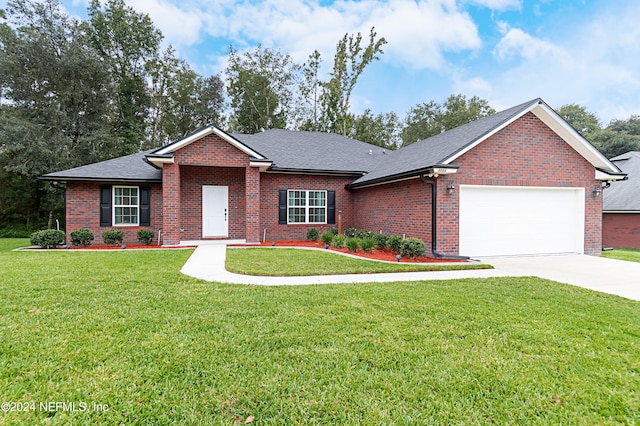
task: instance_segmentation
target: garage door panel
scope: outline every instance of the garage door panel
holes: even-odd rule
[[[460,255],[476,256],[583,252],[584,234],[584,188],[503,187],[499,186],[480,186],[460,185]]]

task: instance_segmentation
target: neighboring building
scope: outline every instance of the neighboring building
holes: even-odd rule
[[[98,238],[107,227],[124,229],[127,241],[133,242],[138,228],[152,229],[167,246],[205,239],[238,239],[250,241],[305,238],[307,228],[316,227],[320,232],[336,226],[340,217],[342,226],[422,238],[435,254],[476,256],[576,252],[599,255],[602,236],[602,199],[599,191],[603,182],[622,179],[625,175],[539,98],[392,152],[334,134],[272,130],[252,135],[231,135],[212,125],[158,149],[46,175],[42,178],[66,183],[66,234],[78,228],[89,228]]]
[[[628,175],[628,180],[614,183],[603,191],[603,243],[605,247],[628,248],[640,249],[640,151],[632,151],[610,159],[615,165]]]

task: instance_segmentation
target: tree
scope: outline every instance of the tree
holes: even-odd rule
[[[490,107],[487,101],[475,96],[469,99],[463,95],[459,94],[457,95],[450,95],[441,105],[433,101],[426,103],[419,104],[410,109],[405,120],[404,127],[401,132],[402,146],[406,146],[421,140],[434,136],[438,134],[495,113],[494,109]]]
[[[321,54],[316,50],[309,56],[309,60],[302,65],[302,71],[303,77],[300,84],[299,91],[299,103],[296,120],[300,129],[310,131],[318,131],[319,127],[318,119],[319,115],[319,100],[321,86],[321,82],[319,78],[319,73],[321,62]]]
[[[226,71],[228,83],[228,92],[232,109],[231,123],[232,130],[245,133],[253,133],[274,128],[285,128],[292,119],[291,112],[294,96],[292,89],[295,85],[299,66],[293,63],[290,56],[259,45],[254,49],[241,54],[231,46],[229,50],[229,64]]]
[[[147,73],[147,63],[158,58],[162,34],[154,26],[148,15],[136,13],[134,9],[125,5],[124,0],[107,0],[103,11],[100,0],[92,0],[88,9],[89,21],[87,28],[92,46],[99,55],[112,76],[112,78],[117,86],[115,108],[114,132],[122,141],[119,155],[129,154],[138,151],[143,145],[145,138],[145,130],[150,104],[146,85]]]
[[[362,47],[362,35],[358,32],[356,36],[346,34],[338,43],[334,59],[334,64],[330,81],[322,83],[323,91],[321,97],[323,130],[344,135],[347,135],[348,130],[351,126],[353,115],[349,112],[351,95],[358,79],[368,65],[374,60],[380,59],[378,54],[383,54],[382,46],[387,43],[383,36],[376,40],[377,35],[373,26],[369,35],[369,42],[366,47]]]
[[[593,135],[602,130],[600,122],[596,115],[590,112],[583,106],[576,104],[566,104],[559,108],[557,112],[562,118],[568,122],[571,126],[588,139],[590,135]]]
[[[108,117],[110,113],[109,102],[112,86],[101,62],[88,46],[88,37],[77,22],[69,20],[55,0],[45,0],[41,2],[12,0],[8,2],[7,15],[13,25],[0,24],[0,85],[5,104],[0,107],[0,164],[3,182],[10,182],[12,186],[1,197],[0,214],[12,205],[18,205],[20,210],[13,215],[20,216],[28,226],[41,219],[42,210],[49,212],[60,205],[59,200],[52,198],[54,191],[50,185],[36,181],[41,174],[104,159],[115,151]]]
[[[353,126],[349,133],[349,137],[388,149],[396,149],[399,145],[400,141],[399,136],[399,130],[400,124],[397,116],[394,112],[383,114],[373,115],[370,109],[366,109],[364,113],[354,118],[353,122]]]
[[[592,142],[607,158],[611,158],[629,151],[640,151],[640,116],[636,115],[632,115],[628,120],[612,120],[606,128],[599,132],[595,133],[592,137]]]

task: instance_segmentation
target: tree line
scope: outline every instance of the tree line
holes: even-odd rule
[[[227,68],[220,74],[202,77],[176,55],[173,47],[162,48],[163,36],[147,15],[136,12],[121,0],[92,0],[88,7],[86,20],[75,20],[66,15],[57,0],[9,0],[6,9],[0,11],[0,227],[35,229],[52,225],[52,219],[63,217],[61,189],[36,179],[44,174],[162,146],[208,124],[214,124],[231,132],[254,133],[274,128],[332,132],[390,149],[407,145],[493,113],[487,101],[474,96],[452,95],[441,103],[433,101],[418,104],[411,108],[403,120],[394,112],[374,114],[369,108],[359,115],[352,112],[351,97],[359,79],[369,64],[379,59],[386,41],[372,27],[368,35],[346,34],[337,42],[331,70],[326,77],[321,75],[322,59],[318,51],[312,52],[303,64],[296,63],[289,54],[261,46],[242,52],[229,46]],[[594,115],[577,105],[568,105],[563,116],[608,155],[619,147],[638,149],[640,130],[638,117],[602,128]]]

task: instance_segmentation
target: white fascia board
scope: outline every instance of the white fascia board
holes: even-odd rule
[[[519,114],[513,117],[509,120],[498,126],[477,140],[460,151],[456,152],[455,154],[450,157],[445,159],[441,164],[449,164],[454,161],[461,156],[474,148],[478,145],[486,140],[512,123],[524,115],[529,112],[537,105],[538,105],[538,101],[534,101],[529,107],[524,110]]]
[[[250,167],[258,168],[260,172],[264,172],[271,167],[271,166],[273,162],[271,161],[260,161],[250,160]]]
[[[245,145],[241,142],[214,126],[207,126],[199,131],[190,135],[159,150],[154,154],[163,155],[172,153],[212,133],[218,136],[246,154],[257,159],[264,159],[266,158]]]
[[[619,169],[603,155],[588,141],[552,109],[545,104],[538,104],[531,110],[534,114],[573,148],[595,167],[611,171],[613,173],[620,173]]]
[[[164,164],[173,164],[174,162],[174,158],[172,157],[159,157],[147,156],[146,159],[151,163],[158,167],[162,168]]]
[[[621,175],[619,174],[613,175],[597,169],[595,171],[595,178],[596,180],[605,181],[614,181],[623,180],[625,179],[627,175]]]

